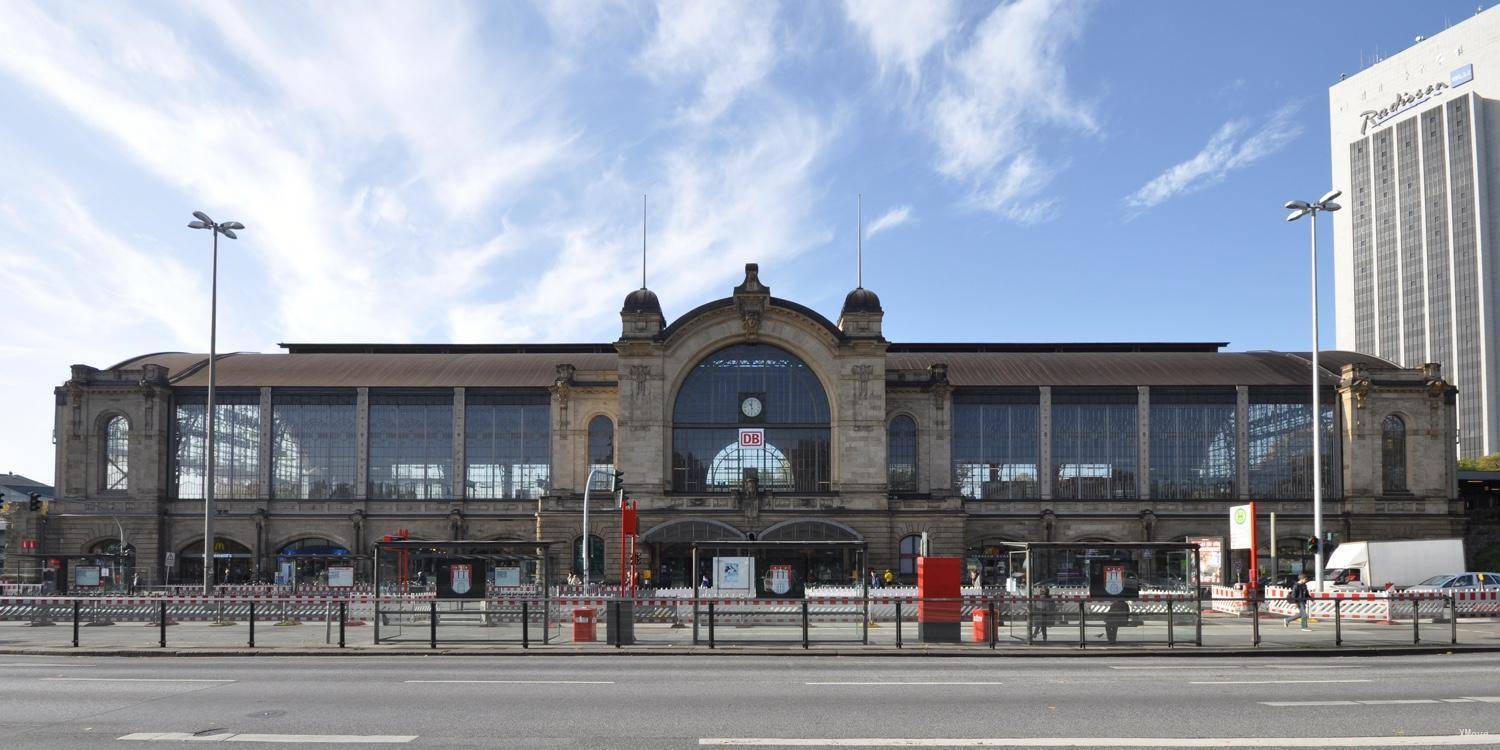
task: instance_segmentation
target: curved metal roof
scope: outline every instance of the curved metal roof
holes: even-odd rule
[[[341,353],[307,354],[238,353],[219,356],[216,375],[218,387],[498,387],[545,387],[555,383],[557,365],[571,364],[581,371],[613,371],[617,368],[615,354],[585,353],[513,353],[408,354],[400,353],[364,354]],[[207,355],[150,355],[129,361],[133,367],[148,363],[166,365],[173,386],[207,387]]]
[[[1305,360],[1280,352],[1161,352],[1139,353],[1115,352],[1065,352],[1047,353],[1025,352],[925,352],[887,354],[888,369],[927,369],[931,364],[946,363],[949,381],[956,387],[1012,386],[1297,386],[1307,382],[1309,365]],[[1328,385],[1337,384],[1337,375],[1325,369],[1323,380]]]

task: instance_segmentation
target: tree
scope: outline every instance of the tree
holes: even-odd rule
[[[1458,466],[1459,470],[1474,471],[1500,471],[1500,452],[1496,452],[1476,459],[1459,459]]]

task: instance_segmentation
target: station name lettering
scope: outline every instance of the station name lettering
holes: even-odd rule
[[[1378,110],[1367,110],[1361,113],[1363,120],[1361,135],[1366,134],[1370,125],[1378,125],[1393,115],[1403,110],[1410,105],[1425,99],[1450,87],[1447,83],[1438,82],[1428,85],[1425,89],[1420,88],[1408,93],[1397,94],[1394,102],[1385,108]]]

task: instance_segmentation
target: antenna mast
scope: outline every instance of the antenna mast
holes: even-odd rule
[[[857,194],[857,288],[862,288],[862,194]]]
[[[642,246],[642,289],[647,289],[647,260],[646,256],[647,244],[646,234],[647,200],[647,196],[643,193]]]

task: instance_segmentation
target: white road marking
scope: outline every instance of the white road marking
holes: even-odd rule
[[[1288,679],[1290,680],[1272,680],[1214,681],[1190,681],[1190,685],[1254,685],[1277,684],[1315,684],[1338,683],[1368,683],[1374,681],[1370,679],[1344,679],[1302,680]]]
[[[1307,670],[1324,669],[1359,669],[1362,665],[1314,664],[1299,665],[1289,664],[1282,665],[1272,664],[1253,665],[1225,664],[1212,664],[1202,665],[1194,664],[1192,665],[1108,665],[1111,670],[1215,670],[1240,669],[1258,670],[1263,669]]]
[[[538,684],[579,685],[610,685],[616,683],[612,681],[584,681],[562,680],[405,680],[404,683],[413,684],[525,684],[529,685]]]
[[[60,663],[0,663],[0,667],[39,668],[90,668],[95,667],[98,665],[90,664]]]
[[[1273,701],[1261,702],[1261,705],[1273,707],[1298,707],[1321,706],[1353,706],[1360,705],[1357,701],[1349,700],[1325,700],[1323,701]]]
[[[287,743],[350,744],[398,744],[411,742],[418,737],[414,735],[335,735],[227,733],[204,735],[179,732],[143,732],[124,735],[116,739],[126,741],[165,741]]]
[[[47,677],[39,679],[46,681],[78,681],[101,682],[136,682],[189,683],[231,683],[236,681],[232,679],[201,679],[179,678],[96,678],[74,677]]]
[[[1465,699],[1470,701],[1492,703],[1500,703],[1500,697],[1491,696],[1489,697],[1480,697],[1466,696]]]
[[[1274,707],[1294,707],[1376,705],[1400,705],[1423,704],[1480,702],[1491,702],[1500,703],[1500,697],[1461,697],[1459,698],[1429,699],[1374,699],[1352,700],[1300,701],[1271,701],[1259,702],[1263,705]],[[1500,744],[1500,735],[1497,735],[1497,744]]]
[[[814,686],[942,686],[946,685],[955,686],[972,686],[1001,685],[1005,683],[994,681],[876,681],[856,682],[806,682],[805,685]]]
[[[1151,747],[1174,748],[1231,747],[1339,747],[1490,746],[1500,745],[1500,735],[1463,734],[1457,735],[1348,737],[1228,737],[1214,738],[1136,737],[934,738],[700,738],[699,746],[822,747]]]

